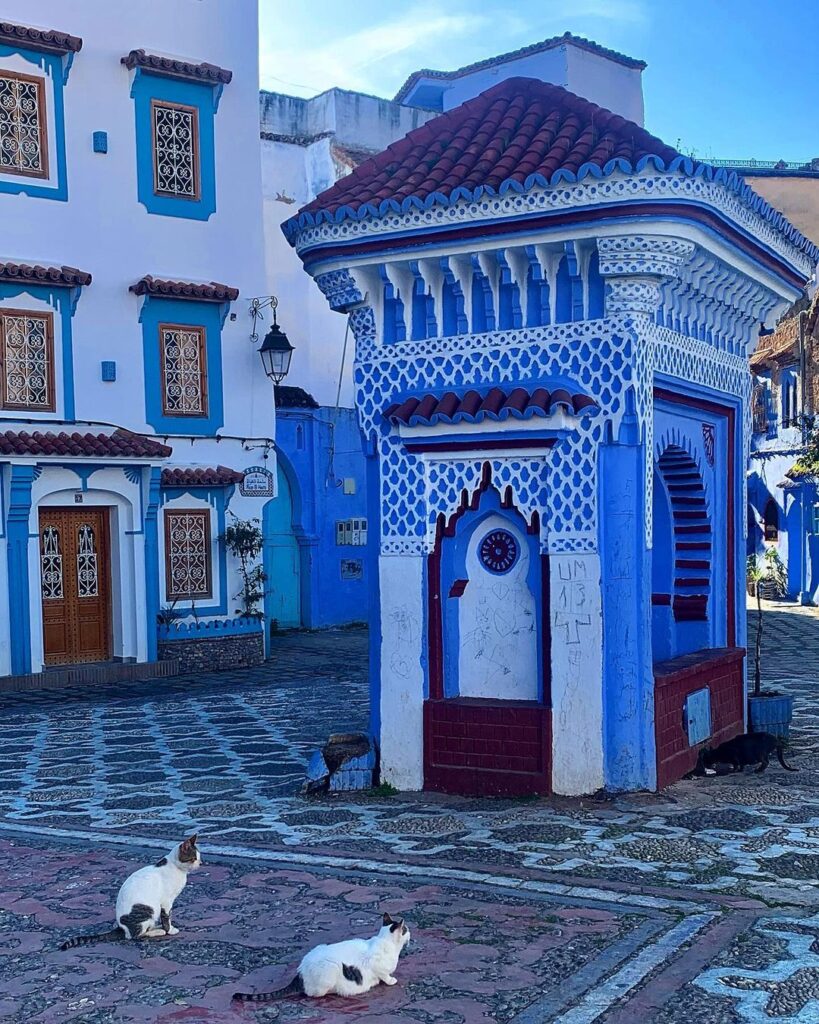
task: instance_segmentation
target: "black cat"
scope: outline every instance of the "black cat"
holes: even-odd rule
[[[790,772],[799,770],[787,764],[784,759],[785,742],[780,738],[767,733],[751,733],[738,736],[721,744],[715,749],[705,747],[700,750],[696,774],[705,774],[705,769],[711,769],[718,764],[730,764],[734,772],[742,772],[747,765],[757,764],[756,773],[764,772],[769,765],[770,757],[775,753],[782,767]]]

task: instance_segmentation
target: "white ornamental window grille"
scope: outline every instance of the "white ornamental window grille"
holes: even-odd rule
[[[64,597],[63,577],[63,562],[60,541],[60,535],[58,529],[53,526],[48,526],[42,531],[41,546],[41,569],[42,595],[44,600],[58,600]]]
[[[78,533],[77,558],[77,590],[79,598],[86,598],[97,597],[99,593],[98,568],[98,561],[95,536],[93,528],[88,524],[81,524]]]
[[[0,314],[0,406],[9,409],[28,409],[50,411],[54,410],[53,389],[53,345],[50,315],[37,315],[15,310]]]
[[[156,194],[194,200],[198,200],[200,194],[198,148],[198,112],[196,108],[153,101],[152,106],[152,127],[154,166],[154,190]]]
[[[43,101],[44,79],[4,71],[0,71],[0,172],[44,178],[48,178],[48,168],[45,109]]]
[[[160,328],[163,401],[163,410],[166,415],[181,416],[196,416],[207,415],[207,405],[205,333],[202,328],[163,324]]]
[[[166,562],[166,590],[168,600],[193,600],[212,596],[210,544],[210,513],[206,510],[175,510],[165,512]]]

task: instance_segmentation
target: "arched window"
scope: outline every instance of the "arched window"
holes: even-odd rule
[[[771,497],[766,504],[763,517],[764,537],[765,541],[772,542],[778,542],[779,534],[779,511],[778,506],[775,500]]]
[[[763,383],[758,383],[754,386],[752,400],[753,428],[754,433],[766,433],[768,429],[767,402],[766,387]]]

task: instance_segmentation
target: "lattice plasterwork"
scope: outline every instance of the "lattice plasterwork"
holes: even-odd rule
[[[726,185],[700,176],[690,176],[677,172],[655,172],[646,168],[643,173],[631,176],[617,171],[603,179],[587,178],[580,182],[533,188],[523,194],[511,190],[500,196],[483,196],[478,200],[461,199],[449,205],[433,205],[428,208],[388,213],[378,217],[368,216],[360,220],[349,218],[337,223],[323,223],[298,229],[294,241],[299,254],[333,241],[342,242],[364,237],[373,238],[393,233],[471,223],[497,218],[506,218],[637,200],[694,202],[715,208],[781,256],[807,278],[813,269],[810,257],[784,236],[783,232],[754,210]]]
[[[601,409],[596,416],[582,419],[573,434],[560,441],[545,460],[514,458],[492,460],[498,483],[512,487],[514,504],[529,515],[537,507],[541,515],[541,542],[551,550],[597,550],[597,454],[606,418],[613,421],[615,432],[625,406],[625,392],[632,386],[638,350],[631,320],[590,321],[404,344],[390,348],[363,347],[373,358],[356,364],[357,403],[364,433],[381,432],[381,412],[400,395],[423,389],[435,390],[543,380],[567,380],[595,398]],[[430,468],[436,479],[426,478],[423,460],[407,451],[395,432],[381,436],[382,554],[422,553],[430,549],[430,529],[439,511],[449,515],[458,506],[464,485],[478,486],[479,472],[463,459],[452,460],[468,475],[458,487],[456,473],[448,490],[437,496],[446,470]],[[648,407],[644,403],[638,414],[644,418]],[[639,371],[650,379],[647,366]]]

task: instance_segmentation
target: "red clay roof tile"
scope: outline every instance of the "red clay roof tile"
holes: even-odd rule
[[[243,480],[244,474],[220,465],[215,467],[202,468],[198,467],[180,467],[163,469],[161,476],[161,484],[162,488],[183,487],[218,487],[227,486],[239,483]]]
[[[480,185],[498,189],[504,181],[512,180],[522,185],[531,174],[539,173],[548,179],[561,168],[576,172],[587,162],[602,167],[611,159],[619,156],[634,165],[644,156],[655,155],[668,162],[680,154],[637,125],[558,86],[532,79],[513,77],[414,130],[381,153],[363,163],[303,208],[301,212],[332,211],[344,206],[356,209],[367,203],[377,204],[388,198],[399,202],[411,196],[423,200],[435,191],[448,195],[459,187],[473,189]]]
[[[46,430],[30,432],[13,430],[0,431],[0,456],[87,457],[104,458],[145,458],[152,459],[169,457],[172,453],[171,448],[151,438],[119,428],[110,434],[75,431],[71,433],[63,431],[57,433]]]
[[[472,389],[461,396],[449,391],[441,395],[431,393],[409,398],[401,403],[395,403],[385,410],[384,417],[395,425],[416,426],[428,426],[440,423],[453,424],[464,422],[479,423],[486,419],[502,421],[512,417],[516,419],[530,419],[534,416],[548,417],[561,408],[575,415],[597,408],[597,403],[588,396],[561,388],[551,390],[541,387],[530,390],[521,386],[507,391],[496,386],[484,394]]]
[[[198,81],[210,84],[228,84],[232,79],[232,71],[207,62],[195,63],[148,53],[143,48],[131,50],[126,56],[121,58],[121,63],[131,70],[138,67],[154,73],[172,77]]]
[[[211,282],[207,284],[156,279],[148,274],[130,287],[130,291],[138,295],[146,295],[196,301],[233,302],[239,297],[239,289],[215,282]]]
[[[52,29],[48,30],[14,24],[0,20],[0,43],[7,45],[22,47],[42,52],[61,54],[78,52],[82,46],[82,39],[78,37]]]
[[[0,262],[0,282],[12,282],[30,284],[58,285],[68,287],[86,286],[90,284],[92,279],[91,274],[68,266],[54,267],[47,267],[39,265],[31,265],[8,262]]]

